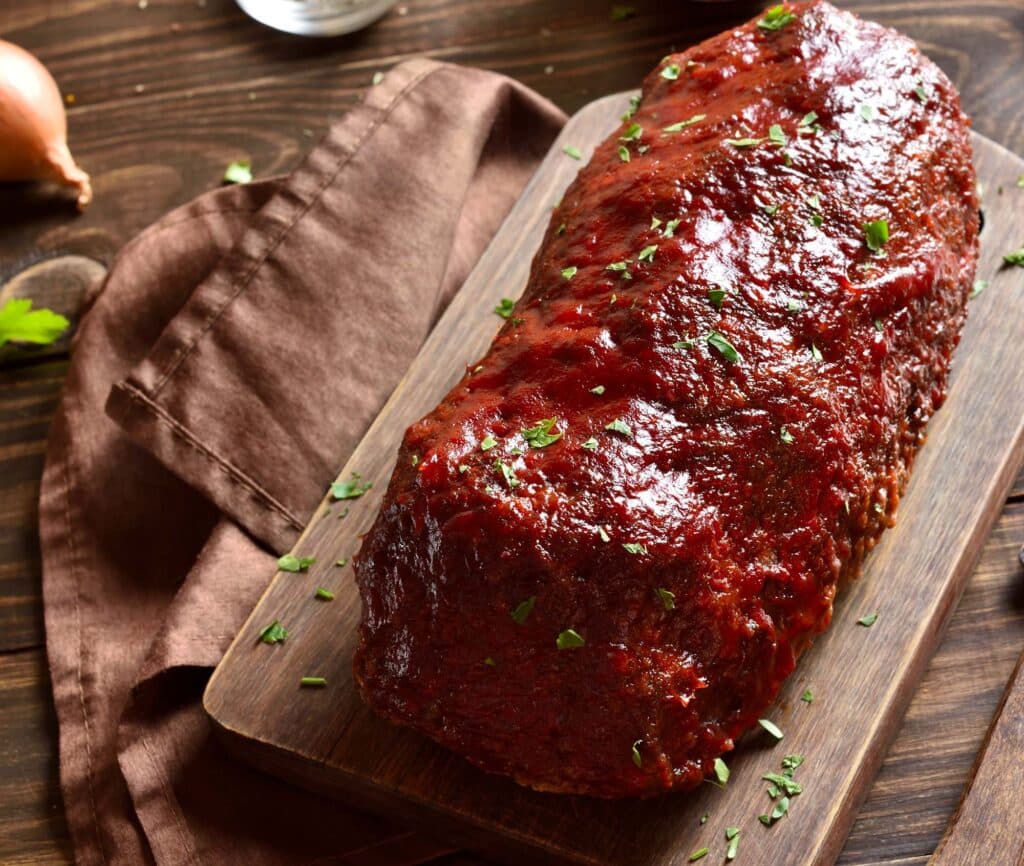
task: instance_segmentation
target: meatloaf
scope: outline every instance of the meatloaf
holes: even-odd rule
[[[367,704],[388,719],[417,729],[482,768],[538,789],[610,797],[650,795],[696,785],[770,705],[801,654],[830,621],[833,599],[892,520],[928,419],[942,402],[976,267],[978,206],[967,120],[947,77],[905,37],[821,2],[775,7],[747,24],[663,60],[644,81],[642,94],[574,180],[554,212],[525,289],[488,351],[429,415],[408,429],[380,512],[354,563],[364,608],[354,674]]]

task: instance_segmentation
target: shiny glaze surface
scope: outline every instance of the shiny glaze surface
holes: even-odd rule
[[[796,19],[775,32],[750,23],[665,60],[646,78],[640,107],[584,166],[554,213],[524,294],[489,351],[434,412],[409,429],[381,512],[355,563],[364,609],[355,673],[365,698],[379,713],[419,729],[480,766],[537,788],[614,797],[693,787],[765,710],[815,634],[828,626],[834,595],[892,519],[926,422],[943,400],[949,363],[963,321],[977,255],[977,200],[966,122],[951,84],[906,38],[821,3],[791,6]],[[553,417],[560,439],[532,448],[520,432]],[[863,223],[887,219],[891,238],[878,253],[867,248]],[[584,645],[559,649],[558,636],[572,629]],[[528,617],[512,613],[533,597]]]

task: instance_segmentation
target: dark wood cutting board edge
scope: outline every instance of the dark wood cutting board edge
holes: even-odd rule
[[[747,865],[832,864],[965,585],[1024,455],[1024,353],[1019,352],[1024,295],[1020,270],[1000,268],[1001,255],[1024,242],[1024,218],[1014,185],[1024,161],[981,136],[975,136],[975,160],[987,191],[980,275],[992,285],[974,301],[954,368],[950,399],[933,421],[896,525],[869,557],[864,577],[843,593],[832,627],[805,656],[771,714],[787,733],[784,742],[772,750],[758,736],[747,737],[728,759],[734,775],[724,792],[706,785],[690,794],[615,803],[526,791],[505,779],[485,775],[419,735],[377,719],[362,705],[351,681],[350,665],[360,607],[350,569],[332,567],[337,557],[350,557],[377,510],[404,427],[430,410],[470,363],[484,352],[500,322],[490,312],[501,296],[519,295],[551,208],[580,165],[561,152],[569,144],[588,152],[614,128],[630,94],[596,100],[572,118],[478,265],[338,478],[357,472],[377,483],[364,498],[334,505],[326,500],[294,549],[318,559],[308,574],[278,574],[212,676],[203,703],[229,751],[262,770],[373,811],[416,822],[437,835],[508,862],[581,863],[603,866],[675,866],[704,844],[712,848],[711,862],[724,852],[723,826],[742,826],[742,860]],[[806,754],[805,793],[793,801],[790,818],[764,829],[755,818],[769,804],[759,777],[790,751]],[[258,645],[259,632],[275,618],[289,627],[290,639],[279,646]],[[327,676],[326,689],[299,689],[298,678],[305,674]],[[311,593],[322,584],[336,591],[335,602],[315,602]],[[882,614],[871,629],[855,625],[857,617],[876,609]],[[798,697],[810,683],[816,702],[803,705]],[[706,811],[713,814],[706,827],[696,821]],[[337,519],[346,504],[352,513]]]

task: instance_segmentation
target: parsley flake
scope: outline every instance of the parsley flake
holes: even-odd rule
[[[46,345],[53,343],[69,326],[69,322],[65,317],[45,308],[32,309],[33,303],[31,299],[23,298],[11,298],[0,309],[0,347],[10,342]]]
[[[670,134],[678,132],[685,128],[695,124],[705,119],[707,114],[697,114],[686,120],[678,122],[662,128],[662,132],[666,134]]]
[[[488,451],[497,445],[497,440],[492,435],[488,434],[480,443],[480,449],[483,453]]]
[[[638,747],[643,743],[642,739],[637,739],[632,745],[631,753],[633,762],[637,768],[642,768],[642,757]]]
[[[635,141],[641,138],[643,133],[643,129],[641,125],[635,122],[634,122],[629,125],[624,133],[619,140],[626,142]]]
[[[817,362],[823,361],[823,356],[821,351],[815,344],[811,344],[811,352],[813,359]]]
[[[590,393],[594,394],[599,396],[605,394],[605,386],[599,385],[591,389],[590,388]]]
[[[245,184],[249,183],[254,179],[251,170],[251,162],[248,160],[239,160],[229,164],[226,169],[223,178],[223,183],[234,184]]]
[[[813,702],[814,696],[810,689],[805,689],[801,696],[801,701],[809,704]]]
[[[610,543],[611,538],[605,527],[599,525],[598,530],[599,536],[604,543]]]
[[[796,20],[796,16],[781,3],[767,10],[765,16],[757,22],[757,26],[761,29],[767,31],[777,31]]]
[[[563,153],[575,160],[581,160],[582,154],[578,147],[570,145],[563,146]]]
[[[780,429],[779,439],[786,445],[794,444],[795,438],[784,424]]]
[[[689,856],[688,861],[691,862],[695,862],[705,857],[709,852],[709,847],[703,847],[692,852]]]
[[[736,363],[740,360],[740,356],[738,352],[735,348],[723,335],[716,331],[712,331],[706,338],[706,342],[715,349],[728,361],[732,363]]]
[[[638,261],[645,262],[652,262],[655,254],[658,248],[657,245],[648,245],[641,250],[637,257]]]
[[[561,270],[562,278],[566,280],[571,280],[575,276],[578,271],[578,266],[569,266]]]
[[[773,144],[779,147],[783,147],[787,144],[787,139],[783,131],[781,126],[777,124],[772,124],[769,129],[769,138]]]
[[[738,848],[740,836],[740,828],[734,827],[730,827],[725,829],[725,839],[729,842],[725,856],[727,861],[734,860],[738,852]]]
[[[504,462],[499,458],[494,462],[494,467],[500,471],[507,485],[510,489],[514,489],[520,485],[520,481],[516,477],[513,468]]]
[[[914,89],[914,93],[918,100],[923,104],[927,104],[931,95],[920,80]]]
[[[708,819],[709,819],[709,813],[704,813],[699,820],[699,824],[702,826],[706,824]]]
[[[562,432],[551,432],[556,422],[555,417],[538,421],[534,427],[528,428],[521,430],[521,434],[526,440],[529,446],[536,449],[547,447],[562,438]]]
[[[709,299],[713,306],[720,309],[727,293],[724,289],[718,288],[713,288],[708,290],[707,294]]]
[[[279,620],[275,620],[263,630],[260,635],[260,640],[264,643],[273,645],[285,641],[288,636],[288,632],[282,625]]]
[[[737,138],[733,139],[724,139],[725,143],[731,145],[736,148],[741,148],[752,147],[758,145],[765,140],[762,138]]]
[[[813,127],[818,119],[817,112],[811,111],[806,114],[798,123],[798,129],[809,129]]]
[[[820,214],[816,213],[809,216],[809,223],[816,228],[820,228],[824,222],[824,217]]]
[[[665,225],[665,227],[662,232],[662,236],[665,238],[672,238],[676,229],[681,222],[681,219],[677,218],[668,221]]]
[[[800,300],[796,299],[790,299],[787,301],[786,308],[787,312],[800,312],[803,308],[803,304]]]
[[[889,226],[886,219],[877,220],[865,223],[862,226],[865,236],[865,242],[869,250],[876,252],[880,250],[889,240]]]
[[[470,468],[467,464],[460,464],[458,467],[458,473],[463,474],[469,472]]]
[[[1011,265],[1015,265],[1020,267],[1024,267],[1024,247],[1003,256],[1004,262]]]
[[[678,350],[686,350],[691,348],[695,345],[695,341],[691,339],[685,339],[674,342],[671,348]]]
[[[719,784],[724,785],[728,782],[730,775],[730,771],[724,760],[720,757],[716,757],[714,761],[714,773]]]
[[[875,624],[879,616],[880,615],[876,612],[864,616],[857,620],[857,624],[868,628]]]
[[[292,554],[286,554],[277,560],[278,569],[285,572],[294,573],[304,572],[315,562],[315,558],[311,557],[298,557]]]
[[[327,684],[325,678],[316,676],[306,676],[301,678],[300,682],[300,686],[305,687],[323,687]]]
[[[585,646],[585,638],[571,628],[561,632],[556,639],[556,645],[559,650],[574,649]]]
[[[504,319],[509,319],[514,311],[515,300],[508,298],[502,298],[499,303],[494,309],[493,312]]]
[[[587,450],[594,451],[598,450],[598,442],[595,437],[591,437],[581,444],[581,447]]]
[[[870,122],[874,120],[876,116],[876,109],[872,105],[865,103],[860,106],[859,113],[863,119]]]
[[[777,741],[783,740],[784,735],[780,728],[770,720],[766,719],[759,719],[759,725]]]
[[[662,69],[660,74],[662,78],[671,81],[677,80],[681,71],[679,64],[669,64]]]
[[[618,153],[619,157],[622,162],[627,163],[630,161],[630,153],[628,149],[625,145],[620,145],[618,148]]]
[[[604,429],[610,431],[618,433],[629,438],[633,438],[632,432],[629,426],[620,419],[616,419],[606,425]]]
[[[629,553],[635,555],[639,555],[641,554],[646,555],[648,552],[645,545],[638,543],[625,543],[621,546]]]
[[[973,299],[982,293],[990,285],[988,280],[979,279],[974,281],[969,297]]]
[[[639,108],[640,100],[640,96],[635,94],[630,97],[628,109],[622,114],[621,119],[624,122],[633,116]]]
[[[675,608],[675,594],[667,589],[659,587],[654,590],[659,599],[662,603],[665,610],[670,611]]]
[[[488,656],[483,660],[484,665],[492,667],[496,667],[496,663],[493,657]]]
[[[333,593],[327,589],[319,586],[315,591],[315,597],[321,600],[330,601],[334,600],[335,597]]]
[[[335,566],[338,567],[344,567],[347,563],[347,559],[345,558],[341,558],[336,561]]]
[[[524,625],[533,609],[537,598],[536,596],[531,596],[514,608],[511,612],[511,617],[518,625]]]

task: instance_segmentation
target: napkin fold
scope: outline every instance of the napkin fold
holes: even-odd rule
[[[207,678],[273,575],[275,556],[287,550],[498,227],[564,122],[563,113],[524,87],[493,73],[417,59],[398,66],[336,125],[290,177],[216,190],[178,209],[142,233],[119,254],[82,322],[48,448],[40,506],[47,644],[59,727],[61,784],[78,864],[196,864],[396,866],[424,862],[449,850],[435,839],[292,788],[230,761],[213,738],[199,701]]]

